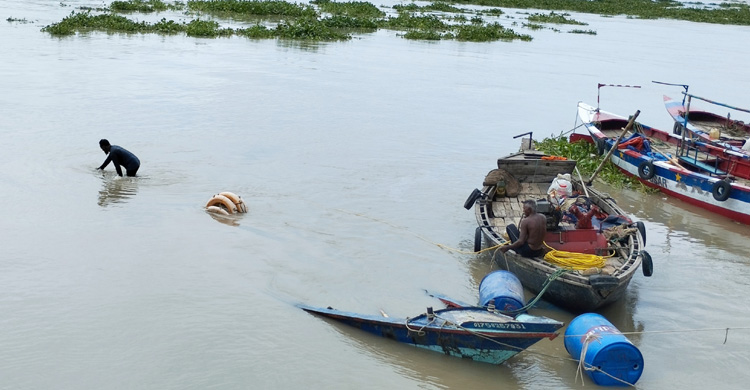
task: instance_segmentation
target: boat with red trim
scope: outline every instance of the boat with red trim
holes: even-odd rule
[[[668,195],[744,224],[750,224],[750,155],[702,137],[691,137],[685,132],[675,134],[636,122],[633,130],[626,132],[610,160],[625,174],[635,177],[644,184]],[[614,147],[618,137],[628,122],[628,118],[604,111],[584,103],[578,103],[578,116],[594,140],[600,153],[605,153]]]

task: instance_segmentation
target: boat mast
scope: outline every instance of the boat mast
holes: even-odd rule
[[[607,86],[610,87],[633,88],[641,88],[641,86],[635,85],[630,85],[612,84],[608,84],[598,83],[597,96],[597,107],[596,112],[599,112],[600,96],[600,91],[601,87]]]
[[[678,147],[678,156],[682,156],[685,148],[685,135],[688,130],[687,126],[688,124],[688,115],[692,96],[684,92],[687,98],[686,110],[683,115],[684,120],[682,124],[683,128],[681,132],[682,136],[682,141]]]

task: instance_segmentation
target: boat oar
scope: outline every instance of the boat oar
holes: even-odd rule
[[[656,147],[653,143],[649,146],[654,150],[655,150],[666,158],[669,163],[678,167],[682,169],[687,169],[681,165],[676,157],[672,157],[670,158],[668,154],[665,150],[658,147]]]
[[[640,110],[637,110],[633,116],[630,119],[626,126],[617,138],[612,148],[608,152],[600,164],[589,179],[584,185],[590,185],[603,167],[605,163],[610,157],[612,153],[616,150],[623,136],[632,128],[636,118],[640,114]]]
[[[587,190],[587,185],[584,180],[576,164],[575,169],[575,170],[580,180],[584,190],[586,197],[589,197],[589,194]]]

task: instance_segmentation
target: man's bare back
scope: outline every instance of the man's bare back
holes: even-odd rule
[[[521,236],[519,242],[524,236],[527,237],[526,242],[531,250],[539,250],[543,247],[543,243],[546,233],[546,218],[543,214],[533,213],[523,219],[520,223],[520,228]],[[524,234],[524,230],[526,230],[526,234]]]
[[[522,256],[531,257],[540,255],[543,251],[544,240],[546,233],[546,216],[536,213],[536,203],[532,201],[526,201],[524,204],[524,218],[519,222],[518,239],[514,241],[509,245],[501,247],[500,251],[504,253],[511,249],[519,252]],[[509,232],[509,236],[512,234]]]

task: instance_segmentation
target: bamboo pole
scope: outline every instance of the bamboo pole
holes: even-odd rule
[[[623,136],[632,128],[634,123],[640,112],[638,109],[630,119],[626,126],[617,138],[612,148],[608,152],[600,164],[594,172],[590,178],[585,184],[590,186],[593,181],[603,167],[606,162],[610,157],[612,153],[616,150]]]

